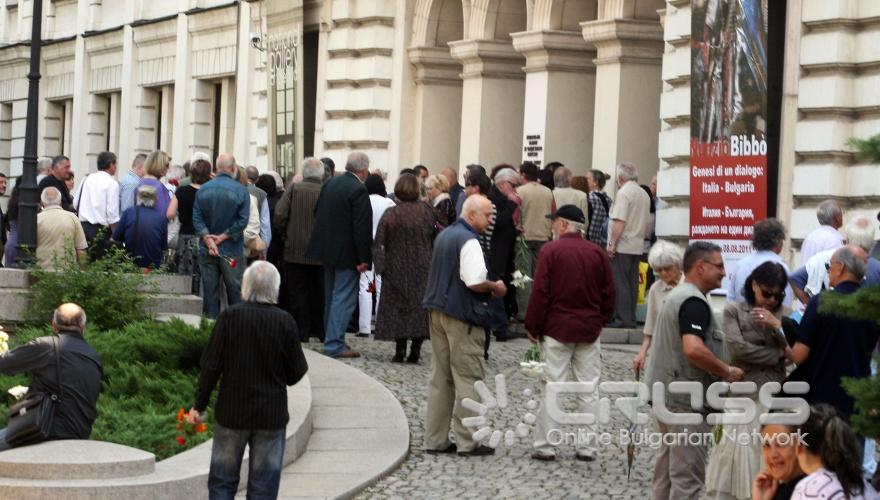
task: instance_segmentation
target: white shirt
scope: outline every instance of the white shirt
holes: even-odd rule
[[[835,249],[843,246],[844,240],[839,231],[828,225],[822,225],[810,233],[804,240],[801,249],[801,264],[805,263],[812,257],[821,251]]]
[[[765,262],[769,261],[781,264],[788,275],[789,270],[787,265],[778,254],[771,251],[763,250],[765,251],[755,251],[737,262],[734,272],[728,275],[728,288],[726,302],[744,301],[743,288],[747,279],[756,268]],[[786,285],[785,296],[783,302],[785,306],[791,307],[792,297],[792,293],[790,285]]]
[[[119,208],[119,186],[116,180],[106,171],[97,171],[84,179],[74,197],[74,207],[78,207],[77,212],[81,221],[85,221],[93,224],[106,226],[117,223],[120,219]]]
[[[483,254],[482,249],[477,238],[475,237],[466,242],[463,246],[460,252],[460,261],[459,266],[460,274],[460,278],[468,287],[480,284],[486,281],[488,273]]]
[[[372,209],[372,233],[374,238],[375,238],[379,222],[382,216],[387,209],[396,206],[394,202],[386,197],[377,194],[373,194],[369,196]]]
[[[792,494],[791,499],[796,500],[827,498],[832,499],[845,498],[842,486],[837,478],[836,474],[823,468],[821,468],[802,479],[798,482]],[[858,494],[848,497],[852,500],[877,499],[877,493],[867,481],[863,481],[863,485],[864,489],[861,495]]]
[[[804,266],[808,275],[807,283],[803,290],[810,295],[818,295],[824,289],[830,288],[828,277],[828,271],[825,267],[825,264],[830,262],[831,257],[836,250],[834,248],[817,253],[807,260]]]

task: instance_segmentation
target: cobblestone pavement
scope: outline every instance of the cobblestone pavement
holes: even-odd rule
[[[517,438],[513,447],[499,446],[494,457],[464,457],[426,454],[423,450],[424,419],[431,353],[430,342],[424,343],[420,365],[392,364],[393,343],[362,339],[349,335],[348,343],[364,357],[346,362],[385,384],[399,400],[408,418],[411,432],[411,451],[404,463],[394,472],[363,492],[358,498],[490,498],[567,499],[650,498],[653,450],[647,447],[637,448],[631,478],[627,480],[626,447],[617,445],[618,432],[629,427],[628,420],[612,406],[612,422],[599,426],[599,431],[612,433],[616,442],[600,450],[598,460],[588,463],[574,460],[574,446],[560,446],[556,462],[539,462],[530,458],[534,429],[527,438]],[[502,372],[506,376],[510,403],[508,408],[491,410],[492,428],[502,430],[513,429],[522,421],[529,399],[540,399],[540,383],[519,372],[519,363],[530,345],[524,338],[504,343],[492,343],[487,369],[489,387],[494,391],[494,376]],[[602,352],[602,380],[633,380],[630,361],[638,346],[605,345]],[[313,342],[305,346],[320,352],[321,345]],[[527,388],[535,392],[531,398],[523,394]]]

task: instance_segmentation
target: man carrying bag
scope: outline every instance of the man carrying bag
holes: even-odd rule
[[[51,325],[56,335],[38,338],[24,345],[0,355],[0,373],[7,375],[28,372],[31,376],[28,393],[21,402],[10,409],[7,429],[0,429],[0,451],[14,447],[37,443],[48,440],[67,439],[88,439],[97,414],[96,405],[101,386],[102,366],[96,351],[83,339],[87,315],[77,304],[67,303],[56,308]]]

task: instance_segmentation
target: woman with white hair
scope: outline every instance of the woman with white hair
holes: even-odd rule
[[[668,295],[683,279],[682,266],[683,252],[679,246],[665,240],[658,240],[651,249],[648,255],[649,264],[659,278],[649,289],[647,300],[647,313],[643,330],[644,336],[640,351],[633,359],[633,367],[636,372],[640,372],[646,365],[646,359],[648,355],[658,315],[662,308]]]

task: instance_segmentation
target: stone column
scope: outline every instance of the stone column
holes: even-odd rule
[[[585,43],[580,33],[556,31],[531,31],[512,34],[514,48],[526,57],[526,81],[522,159],[536,162],[540,165],[559,160],[578,174],[583,174],[589,169],[593,151],[593,136],[596,77],[593,62],[595,51]]]
[[[414,126],[412,159],[414,163],[427,165],[433,171],[445,166],[453,166],[460,168],[459,162],[462,112],[462,81],[460,75],[461,65],[452,58],[448,49],[439,47],[413,47],[408,50],[409,59],[415,70],[415,112],[412,121]]]
[[[628,160],[634,163],[640,168],[640,182],[647,183],[658,169],[658,135],[660,131],[660,98],[662,87],[661,67],[663,48],[663,30],[658,20],[608,19],[581,23],[583,38],[597,48],[596,69],[596,99],[593,143],[601,146],[593,150],[593,167],[612,174],[617,163]]]
[[[459,166],[474,163],[482,164],[488,169],[497,164],[516,162],[520,157],[523,119],[525,84],[522,68],[524,58],[514,50],[510,43],[494,40],[464,40],[449,43],[452,57],[460,61],[463,66],[461,133]]]
[[[190,40],[187,14],[179,13],[177,19],[177,29],[175,59],[175,82],[174,107],[177,111],[174,115],[172,124],[173,134],[172,146],[170,153],[173,158],[185,161],[192,156],[192,152],[189,148],[192,143],[193,132],[190,121],[194,115],[190,108],[190,100],[194,91],[198,86],[192,80],[192,66],[190,60]],[[211,158],[212,163],[216,158]]]

